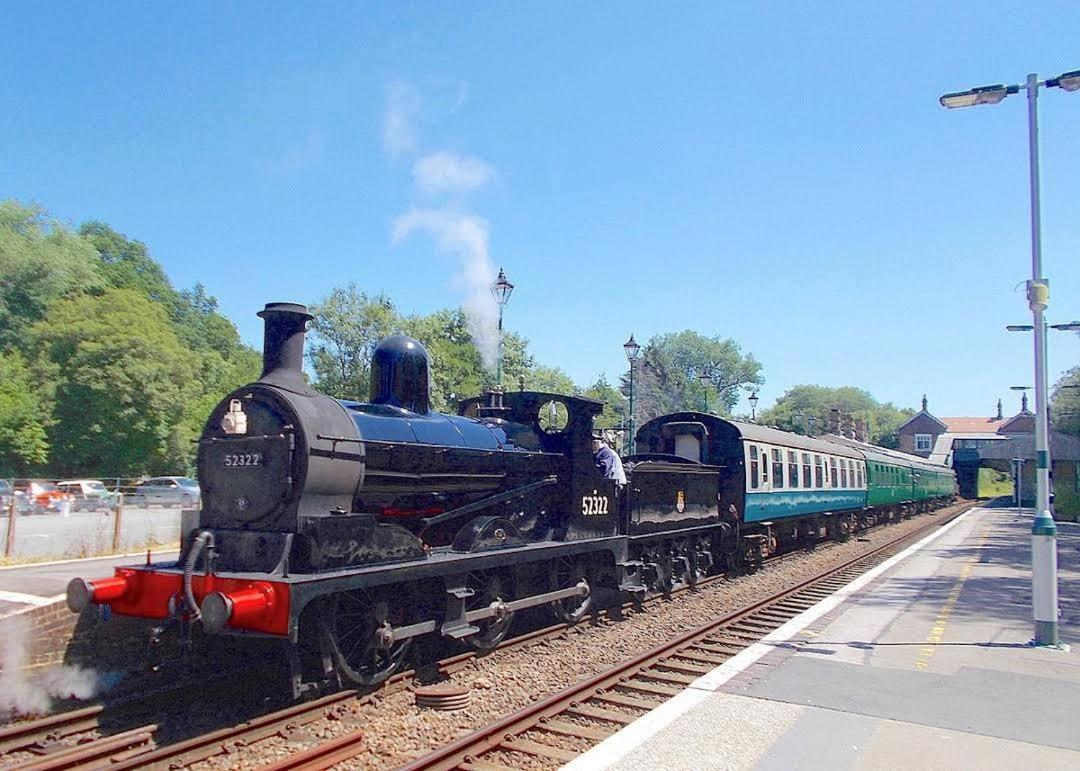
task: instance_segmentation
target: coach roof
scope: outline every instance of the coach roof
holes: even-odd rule
[[[824,441],[755,424],[723,419],[736,429],[744,440],[771,444],[829,454],[837,456],[854,458],[862,460],[863,454],[850,447],[841,444]]]

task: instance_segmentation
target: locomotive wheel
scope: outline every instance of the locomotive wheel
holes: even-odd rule
[[[411,645],[412,638],[396,641],[388,641],[385,634],[392,626],[406,624],[407,604],[395,603],[363,590],[334,594],[325,600],[320,614],[328,649],[338,670],[346,681],[362,687],[377,685],[389,678],[401,665]]]
[[[475,593],[466,607],[468,611],[484,608],[496,602],[505,602],[511,599],[503,577],[494,571],[490,573],[470,573],[468,579],[468,585]],[[494,616],[473,622],[481,630],[464,639],[476,649],[484,651],[493,649],[505,638],[510,629],[514,615],[512,611],[499,616]]]
[[[559,558],[552,561],[549,570],[549,586],[552,591],[569,588],[584,581],[589,586],[587,566],[584,558]],[[571,597],[551,603],[549,607],[557,620],[570,625],[576,624],[588,613],[592,605],[591,590],[589,594]]]

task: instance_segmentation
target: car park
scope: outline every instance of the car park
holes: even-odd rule
[[[100,480],[82,479],[78,480],[67,480],[57,483],[57,487],[64,492],[72,495],[72,511],[106,511],[114,507],[116,498],[115,494],[110,492]]]
[[[16,495],[21,494],[25,496],[27,513],[56,513],[61,512],[65,503],[70,504],[73,500],[71,495],[63,491],[53,482],[46,480],[34,480],[19,480],[15,482]]]
[[[197,507],[201,497],[201,493],[198,483],[193,479],[187,477],[170,476],[153,478],[141,481],[124,501],[135,506],[148,506],[157,505],[168,506]]]

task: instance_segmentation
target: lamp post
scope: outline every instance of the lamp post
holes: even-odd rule
[[[701,373],[698,377],[703,388],[704,398],[704,410],[705,414],[709,414],[708,397],[708,387],[711,383],[712,379],[709,373],[706,371]]]
[[[630,337],[623,347],[629,364],[629,435],[628,442],[631,448],[635,440],[634,395],[634,363],[640,357],[641,351],[641,346],[636,342],[632,333]]]
[[[752,422],[756,422],[756,407],[758,403],[759,399],[755,390],[748,399],[752,412]]]
[[[1035,645],[1058,647],[1058,617],[1056,527],[1049,509],[1050,456],[1049,452],[1047,410],[1046,331],[1043,315],[1048,305],[1049,287],[1042,271],[1037,109],[1038,87],[1058,87],[1066,91],[1080,90],[1080,69],[1040,82],[1036,74],[1029,74],[1024,85],[1028,100],[1029,178],[1031,206],[1032,277],[1027,286],[1027,297],[1033,317],[1034,338],[1036,417],[1035,424],[1036,464],[1036,509],[1032,527],[1033,609],[1035,624]],[[1019,93],[1021,86],[1000,84],[942,95],[939,100],[941,105],[949,109],[986,104],[997,104],[1011,94]]]
[[[496,385],[501,391],[502,383],[503,349],[503,311],[515,286],[508,281],[502,268],[500,268],[496,281],[492,284],[491,289],[492,296],[498,307],[498,345],[497,352]]]

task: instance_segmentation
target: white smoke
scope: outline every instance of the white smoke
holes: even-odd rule
[[[96,694],[101,679],[94,670],[64,665],[49,668],[31,677],[25,667],[29,660],[28,625],[25,620],[17,618],[7,618],[0,625],[0,717],[20,714],[27,715],[46,714],[50,709],[54,699],[88,699]]]
[[[448,151],[440,151],[418,159],[413,168],[413,178],[418,188],[427,193],[454,192],[464,192],[483,188],[495,178],[495,170],[489,164],[475,157],[461,156]]]
[[[498,353],[498,310],[491,295],[491,287],[496,278],[496,271],[489,254],[489,221],[467,211],[461,198],[467,193],[479,190],[491,184],[497,177],[495,168],[481,159],[439,149],[415,160],[412,172],[415,187],[424,194],[443,194],[454,197],[454,203],[437,208],[412,208],[393,219],[392,240],[395,245],[418,231],[433,238],[438,251],[455,256],[460,267],[451,284],[462,294],[462,306],[468,321],[470,333],[486,367],[494,368]],[[421,110],[420,96],[411,85],[398,81],[388,85],[386,112],[384,118],[384,144],[390,153],[417,152],[418,141],[414,123]],[[468,94],[468,84],[458,84],[458,97],[450,112],[460,109]]]
[[[421,106],[419,94],[408,82],[395,81],[388,84],[386,88],[387,99],[383,125],[383,146],[391,156],[397,156],[403,153],[415,151],[418,140],[415,125]]]
[[[494,367],[498,350],[497,308],[490,293],[490,288],[496,278],[496,272],[488,252],[489,222],[478,215],[446,209],[419,209],[413,208],[394,219],[392,229],[393,244],[397,244],[415,232],[423,232],[431,236],[440,252],[458,257],[460,270],[454,281],[455,287],[463,293],[463,306],[468,322],[471,336],[487,367]]]

